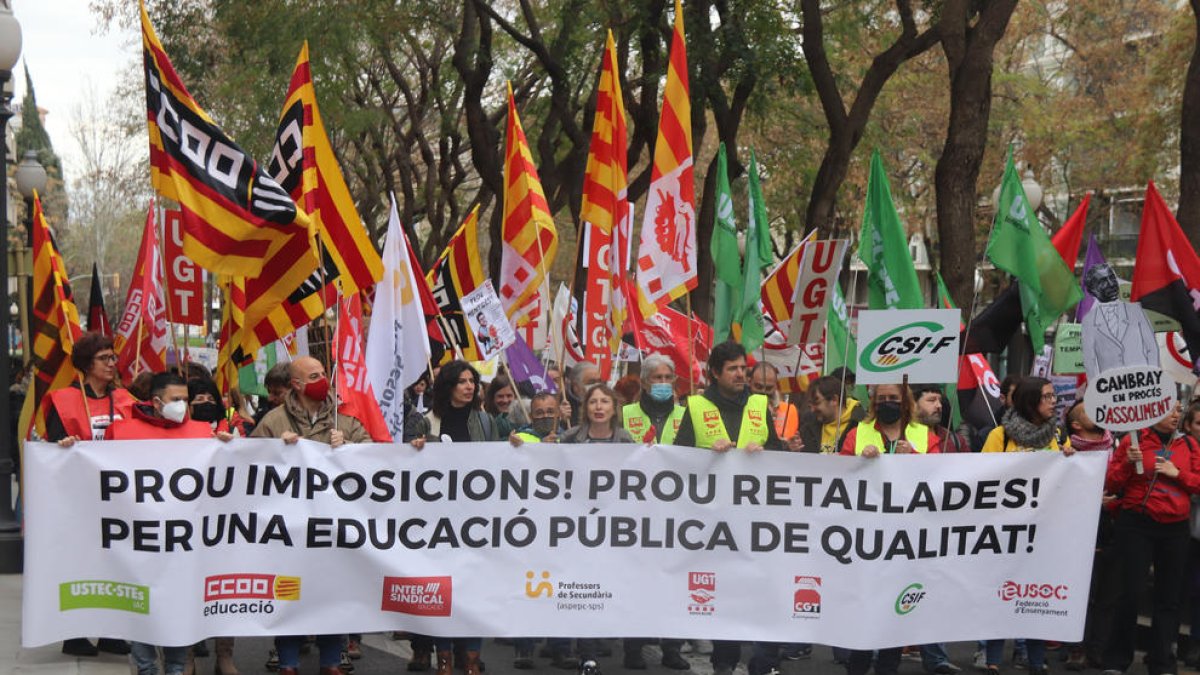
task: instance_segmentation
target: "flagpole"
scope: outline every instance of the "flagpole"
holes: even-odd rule
[[[693,333],[694,328],[692,322],[691,293],[689,290],[685,295],[685,299],[686,318],[688,326],[689,374],[689,396],[695,394],[695,349]]]
[[[137,341],[135,355],[134,370],[133,374],[135,378],[140,374],[141,366],[141,356],[142,342],[144,338],[143,333],[145,322],[145,317],[143,313],[143,317],[139,320],[138,325]]]
[[[170,300],[170,288],[165,270],[165,238],[166,234],[165,223],[165,209],[159,204],[152,203],[151,208],[155,210],[155,225],[159,262],[159,269],[152,272],[161,274],[163,293],[162,301],[164,304],[171,344],[174,349],[178,368],[185,376],[183,364],[180,360],[180,353],[175,333]],[[160,236],[157,228],[160,223],[162,224],[162,231]],[[159,218],[160,212],[164,213],[163,217]]]
[[[508,360],[507,349],[501,350],[501,357],[499,365],[503,367],[504,374],[506,374],[510,382],[510,385],[513,390],[515,400],[521,409],[527,419],[531,419],[531,413],[524,403],[517,388],[517,383],[512,373]]]
[[[331,364],[336,364],[333,353],[337,348],[338,345],[337,334],[340,327],[340,316],[342,297],[339,288],[335,301],[335,312],[332,343],[326,351]],[[338,426],[338,417],[339,399],[338,390],[340,386],[340,378],[337,377],[337,372],[336,368],[331,368],[334,395],[333,414],[333,426],[332,430],[336,430]]]
[[[856,296],[857,275],[850,266],[851,273],[850,278],[850,294],[845,303],[846,309],[846,336],[843,357],[842,374],[840,388],[840,393],[842,408],[846,407],[847,398],[849,393],[846,389],[846,381],[849,370],[848,364],[851,339],[851,303]],[[837,454],[841,451],[836,445],[842,434],[842,411],[839,409],[835,429],[834,441],[835,445],[832,454]]]
[[[328,319],[326,315],[329,308],[327,304],[326,297],[328,282],[326,278],[324,262],[325,258],[325,252],[323,242],[318,233],[315,238],[317,246],[318,262],[318,270],[321,281],[321,289],[319,293],[322,305],[322,311],[321,315],[328,332]],[[326,342],[325,357],[325,366],[328,373],[332,373],[334,360],[331,350],[336,349],[336,340],[331,337],[331,342]],[[340,308],[340,290],[334,304]],[[336,316],[335,318],[334,330],[336,334]]]

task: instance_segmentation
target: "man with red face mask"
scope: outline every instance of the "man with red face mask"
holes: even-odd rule
[[[305,356],[297,359],[290,364],[290,389],[281,404],[266,414],[250,436],[257,438],[278,438],[289,444],[296,443],[300,438],[325,443],[335,448],[347,443],[371,442],[371,437],[359,420],[343,413],[336,413],[337,401],[321,362],[314,358]],[[339,675],[344,635],[317,635],[320,675]],[[296,675],[303,636],[278,636],[275,641],[278,658],[278,675]]]

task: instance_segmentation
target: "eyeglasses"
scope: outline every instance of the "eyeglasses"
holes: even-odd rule
[[[1041,400],[1044,402],[1057,402],[1057,393],[1043,393],[1041,396]]]
[[[99,354],[94,356],[94,360],[99,361],[110,363],[116,363],[118,360],[118,355],[111,353],[107,354]]]

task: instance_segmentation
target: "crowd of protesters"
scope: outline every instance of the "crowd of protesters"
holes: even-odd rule
[[[881,457],[893,454],[1053,451],[1067,453],[1113,450],[1106,477],[1084,641],[1074,646],[1013,637],[1012,664],[1036,675],[1048,672],[1048,651],[1059,648],[1066,670],[1098,669],[1116,675],[1132,667],[1139,603],[1153,568],[1150,640],[1145,661],[1151,675],[1174,675],[1184,597],[1191,597],[1191,626],[1200,625],[1200,529],[1190,523],[1193,496],[1200,492],[1200,402],[1138,433],[1137,445],[1097,427],[1078,399],[1057,416],[1058,395],[1048,379],[1010,376],[1001,383],[1002,405],[991,428],[950,428],[950,406],[941,385],[876,385],[861,402],[852,374],[841,371],[814,380],[788,400],[779,390],[779,371],[767,362],[755,363],[737,343],[726,342],[711,349],[703,391],[689,397],[671,359],[649,355],[637,373],[608,386],[595,364],[579,363],[566,373],[550,372],[561,393],[523,391],[502,373],[485,384],[474,366],[456,359],[434,369],[407,390],[403,441],[421,450],[429,443],[507,440],[511,443],[663,443],[720,452],[768,450]],[[263,382],[268,393],[253,412],[236,391],[222,394],[208,372],[192,363],[169,372],[142,374],[127,390],[120,387],[111,339],[89,332],[76,343],[71,359],[80,376],[71,387],[50,393],[45,439],[66,447],[84,439],[275,437],[292,444],[301,438],[338,445],[371,441],[362,424],[349,414],[334,414],[339,402],[321,361],[307,356],[273,367]],[[625,638],[623,667],[638,670],[648,668],[642,647],[653,641],[661,646],[661,666],[686,671],[685,648],[709,654],[715,675],[731,675],[742,660],[744,643],[733,641],[683,641],[666,636]],[[158,647],[109,639],[64,641],[63,653],[91,657],[102,651],[129,655],[139,675],[158,673],[158,649],[167,675],[194,672],[194,656],[207,654],[206,644]],[[394,635],[411,641],[413,655],[406,670],[480,675],[481,637]],[[940,643],[874,651],[832,649],[850,675],[894,675],[906,653],[920,659],[927,673],[946,675],[959,671]],[[606,640],[553,638],[541,650],[552,666],[594,674],[611,651]],[[747,665],[751,675],[797,675],[813,645],[755,643]],[[362,636],[328,635],[315,637],[322,675],[352,672]],[[279,636],[266,666],[284,675],[297,674],[304,636]],[[973,666],[997,674],[1004,664],[1005,639],[980,641]],[[233,638],[216,638],[216,675],[236,675]],[[515,669],[535,669],[536,638],[513,639]],[[1193,667],[1200,657],[1198,642],[1177,654]]]

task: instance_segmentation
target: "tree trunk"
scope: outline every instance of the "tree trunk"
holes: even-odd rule
[[[1197,28],[1197,42],[1190,60],[1183,91],[1180,136],[1180,199],[1176,218],[1194,247],[1200,250],[1200,0],[1190,1]]]
[[[975,215],[977,182],[986,144],[992,94],[991,81],[995,45],[1003,35],[1018,0],[994,0],[981,11],[978,20],[971,26],[973,15],[969,0],[954,0],[945,4],[940,26],[942,44],[949,64],[951,106],[946,141],[935,171],[941,273],[956,304],[961,307],[970,307],[974,286],[974,273],[976,266]]]

